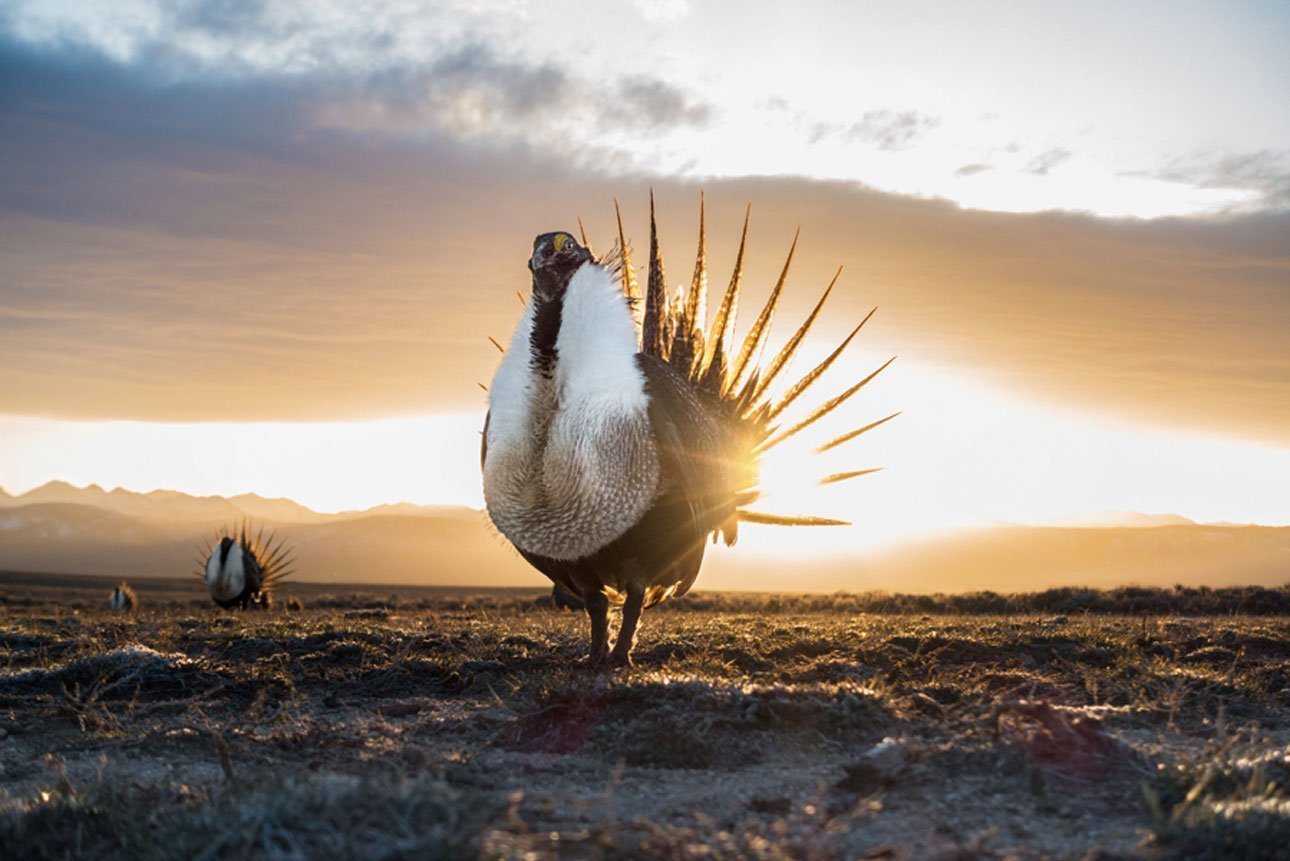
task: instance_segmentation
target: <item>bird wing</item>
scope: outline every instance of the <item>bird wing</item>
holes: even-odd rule
[[[263,569],[254,551],[244,545],[243,564],[246,575],[246,584],[251,586],[251,592],[258,592],[262,590],[264,584]]]
[[[728,443],[720,406],[714,399],[697,389],[683,376],[662,359],[638,353],[637,362],[645,377],[649,419],[659,455],[661,475],[660,504],[677,504],[687,511],[696,537],[704,538],[734,513],[734,496],[728,460]]]

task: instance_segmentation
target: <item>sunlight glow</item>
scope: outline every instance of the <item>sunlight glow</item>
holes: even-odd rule
[[[790,556],[809,546],[812,553],[825,554],[893,545],[943,532],[1001,524],[1065,524],[1108,512],[1174,513],[1201,522],[1290,524],[1290,500],[1280,489],[1290,485],[1290,451],[1161,429],[1135,426],[1071,410],[1037,405],[951,370],[897,361],[851,402],[766,457],[763,472],[764,499],[754,507],[772,513],[825,515],[854,523],[851,528],[815,528],[806,540],[801,529],[747,528],[741,531],[741,550]],[[902,414],[890,422],[820,457],[813,452],[818,443],[897,411]],[[818,383],[818,400],[844,389],[847,376],[868,372],[854,366]],[[821,488],[815,483],[826,474],[881,466],[881,472]],[[799,368],[810,368],[817,355],[800,357]]]
[[[898,361],[839,411],[768,455],[763,475],[766,497],[753,508],[770,513],[826,515],[852,521],[853,527],[804,530],[748,525],[741,530],[738,554],[827,555],[899,544],[948,531],[1003,523],[1056,524],[1106,512],[1174,513],[1202,522],[1290,524],[1290,451],[1116,423],[1078,412],[1033,405],[955,371]],[[480,414],[446,414],[361,422],[168,424],[132,422],[73,422],[20,417],[0,417],[0,485],[13,494],[54,479],[144,491],[165,487],[195,494],[286,496],[322,512],[359,509],[389,502],[482,506],[478,461]],[[884,357],[867,356],[819,381],[813,405],[880,364]],[[903,414],[885,425],[818,458],[813,452],[820,442],[898,410]],[[882,466],[882,472],[823,488],[814,483],[828,473]],[[798,357],[798,369],[810,368],[822,348]]]
[[[298,423],[222,423],[74,422],[21,417],[0,417],[0,483],[10,494],[25,491],[53,479],[140,491],[171,489],[197,495],[234,495],[250,492],[272,498],[285,496],[323,513],[362,509],[390,502],[482,506],[478,454],[482,414],[441,414],[371,421]]]

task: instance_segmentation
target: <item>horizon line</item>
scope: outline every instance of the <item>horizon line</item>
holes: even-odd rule
[[[1069,529],[1155,529],[1169,526],[1281,528],[1290,528],[1290,522],[1279,523],[1219,520],[1211,521],[1197,520],[1172,511],[1143,511],[1126,509],[1093,511],[1062,521],[1030,522],[999,520],[988,523],[945,528],[932,533],[941,536],[1008,528],[1042,529],[1046,528]],[[0,484],[0,493],[15,501],[51,485],[60,485],[79,492],[97,490],[105,494],[120,492],[137,496],[150,496],[157,493],[171,493],[197,500],[221,500],[231,502],[243,497],[252,497],[267,502],[285,502],[322,517],[335,517],[348,514],[364,514],[380,508],[403,506],[426,509],[453,509],[485,514],[485,508],[459,503],[441,502],[421,503],[402,500],[381,502],[364,508],[347,508],[330,511],[314,508],[289,496],[265,496],[254,491],[244,491],[233,495],[213,494],[197,494],[168,487],[155,487],[149,490],[141,490],[119,485],[108,487],[96,482],[79,485],[65,479],[53,478],[22,491],[14,492]],[[1180,521],[1168,523],[1082,523],[1076,521],[1102,518],[1117,519],[1139,517]]]

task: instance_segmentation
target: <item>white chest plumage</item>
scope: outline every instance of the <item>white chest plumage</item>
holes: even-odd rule
[[[239,544],[234,541],[225,559],[221,564],[219,544],[215,547],[207,563],[205,577],[209,593],[216,601],[230,601],[240,596],[245,587],[246,579],[243,552]]]
[[[658,460],[650,430],[644,377],[636,362],[636,331],[627,301],[608,272],[595,263],[586,263],[572,277],[564,295],[554,363],[548,375],[535,370],[531,345],[536,302],[529,302],[490,388],[483,491],[490,516],[499,530],[522,550],[560,560],[586,557],[620,536],[638,520],[654,500],[658,483]]]

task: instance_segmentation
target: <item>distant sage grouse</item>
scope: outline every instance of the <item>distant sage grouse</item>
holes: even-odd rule
[[[109,606],[111,610],[119,612],[131,612],[137,607],[137,598],[134,590],[129,587],[125,581],[121,581],[109,595]]]
[[[740,521],[782,525],[838,525],[838,519],[763,514],[745,508],[758,498],[759,459],[769,449],[820,419],[855,394],[892,360],[786,428],[777,424],[783,414],[834,362],[864,324],[863,320],[825,360],[775,399],[767,391],[800,346],[837,280],[836,275],[807,319],[769,363],[758,364],[793,256],[793,247],[769,299],[736,349],[734,330],[748,228],[747,216],[731,280],[710,327],[703,324],[707,274],[702,204],[696,265],[690,284],[668,300],[651,196],[650,257],[642,323],[636,323],[639,291],[619,213],[617,249],[600,261],[568,232],[544,233],[535,239],[531,258],[532,294],[490,387],[481,456],[485,500],[492,522],[533,566],[583,602],[591,623],[590,665],[628,666],[641,610],[692,588],[710,535],[733,545]],[[612,654],[607,647],[608,604],[623,604],[621,627]],[[893,418],[894,414],[826,442],[819,450],[832,449]],[[828,475],[822,483],[838,482],[874,469]]]
[[[197,561],[199,569],[195,574],[203,580],[213,601],[224,609],[268,609],[271,605],[272,592],[276,585],[291,573],[292,552],[273,532],[266,539],[263,526],[252,534],[244,522],[240,527],[218,532]]]

